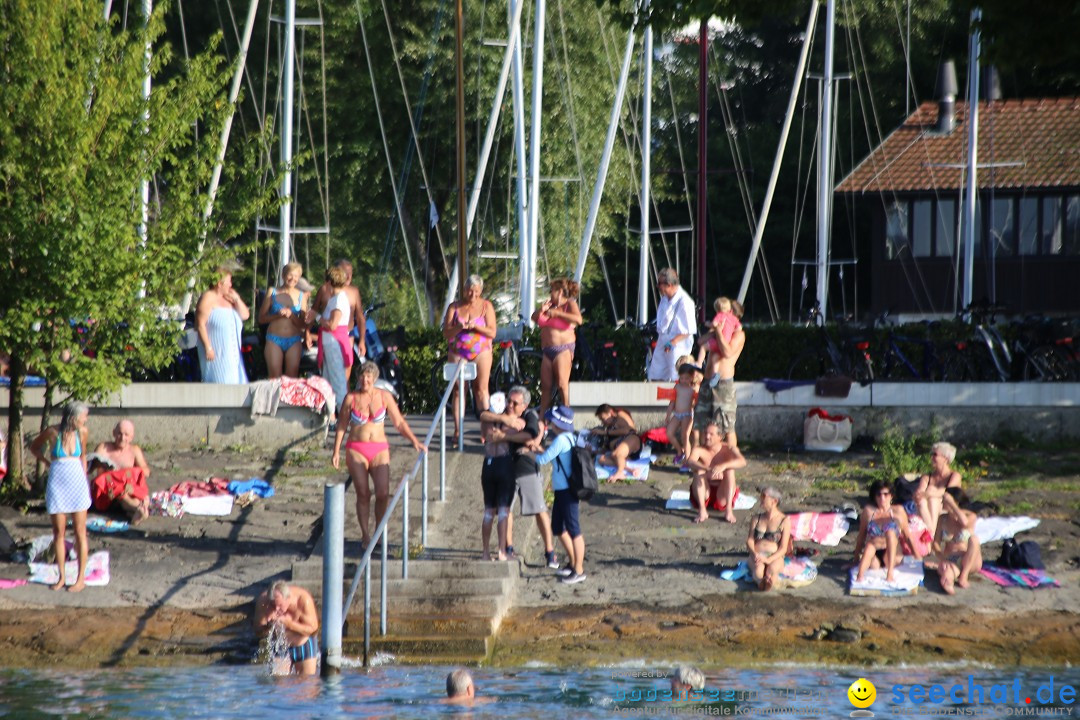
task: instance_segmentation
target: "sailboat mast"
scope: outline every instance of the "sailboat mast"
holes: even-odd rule
[[[967,308],[972,303],[972,294],[974,259],[977,180],[978,109],[980,37],[979,22],[981,18],[981,8],[974,8],[971,13],[971,26],[968,83],[968,121],[967,180],[963,207],[964,217],[964,247],[962,307]]]
[[[835,28],[835,0],[827,0],[824,68],[821,92],[821,118],[819,152],[819,173],[817,207],[817,254],[816,258],[817,278],[817,302],[823,319],[827,316],[828,283],[829,279],[832,188],[832,174],[831,169],[832,153],[833,75]]]
[[[648,291],[651,274],[649,266],[650,234],[650,224],[649,219],[651,172],[651,132],[653,32],[651,23],[646,25],[644,32],[643,54],[644,78],[642,123],[642,165],[640,207],[641,219],[641,242],[639,258],[638,311],[638,322],[643,325],[649,320]],[[648,0],[644,4],[644,13],[648,13]]]
[[[292,207],[291,193],[293,152],[292,145],[295,50],[295,0],[286,0],[285,29],[282,86],[282,125],[280,137],[280,159],[284,169],[279,192],[282,200],[280,214],[279,272],[291,260],[291,238],[290,227]]]

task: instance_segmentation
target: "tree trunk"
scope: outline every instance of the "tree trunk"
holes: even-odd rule
[[[8,476],[11,482],[19,483],[25,489],[30,489],[30,485],[27,481],[24,474],[24,444],[22,432],[22,423],[25,379],[26,375],[26,367],[22,359],[16,356],[12,356],[10,365],[11,381],[9,389],[8,434]]]
[[[46,378],[43,409],[39,425],[39,433],[43,432],[49,426],[52,407],[52,399],[54,391],[54,385]],[[47,477],[47,472],[43,463],[39,461],[35,463],[35,480],[34,487],[40,494],[44,494]]]

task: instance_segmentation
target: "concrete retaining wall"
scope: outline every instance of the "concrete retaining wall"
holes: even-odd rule
[[[947,384],[879,383],[864,387],[853,385],[848,398],[817,398],[811,385],[772,393],[761,382],[736,382],[739,406],[737,430],[746,442],[780,444],[802,441],[802,422],[808,409],[816,406],[853,416],[855,434],[879,435],[889,422],[914,432],[925,432],[935,424],[943,437],[960,442],[987,440],[1004,433],[1018,433],[1033,440],[1048,441],[1080,437],[1080,383]],[[250,386],[167,383],[130,385],[94,408],[90,416],[90,433],[95,442],[108,438],[116,420],[128,416],[137,424],[137,442],[165,449],[184,449],[196,446],[244,445],[267,450],[322,441],[323,418],[308,409],[280,406],[276,417],[250,417]],[[667,402],[656,400],[656,389],[669,383],[572,383],[571,390],[578,428],[595,426],[594,411],[599,404],[608,403],[629,408],[642,428],[656,426],[663,422]],[[29,387],[26,392],[28,428],[35,428],[43,405],[43,390]],[[0,390],[0,408],[7,408],[9,394]]]

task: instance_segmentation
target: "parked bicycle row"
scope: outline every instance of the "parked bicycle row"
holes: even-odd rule
[[[826,327],[815,307],[808,312],[806,326],[815,328],[814,337],[789,366],[787,377],[794,380],[833,375],[845,376],[864,384],[871,381],[964,382],[1008,382],[1012,381],[1063,382],[1080,380],[1080,327],[1077,320],[1032,316],[1003,322],[998,319],[1004,308],[983,304],[967,307],[953,322],[927,321],[897,326],[885,312],[864,326],[840,319],[834,328]]]

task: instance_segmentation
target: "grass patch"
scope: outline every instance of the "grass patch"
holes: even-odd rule
[[[1025,501],[1003,505],[1002,509],[1004,515],[1018,515],[1030,513],[1035,510],[1035,506],[1032,502]]]
[[[801,463],[794,461],[788,460],[777,463],[769,468],[774,475],[781,475],[787,473],[796,473],[800,472],[803,466]]]
[[[302,450],[290,452],[286,454],[285,465],[290,466],[304,465],[312,462],[316,458],[310,449],[302,449]]]
[[[225,445],[223,451],[239,454],[249,454],[255,451],[254,446],[242,443],[232,443],[234,444]]]
[[[817,479],[813,481],[812,486],[814,490],[828,491],[831,490],[849,493],[856,493],[865,490],[864,483],[856,479],[839,477],[831,477]]]

